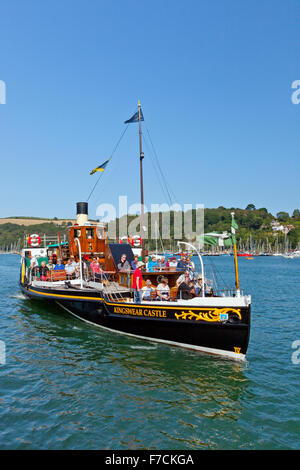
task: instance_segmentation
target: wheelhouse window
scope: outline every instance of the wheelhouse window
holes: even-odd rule
[[[80,238],[81,236],[81,230],[79,229],[75,229],[74,232],[74,238]]]
[[[86,238],[89,239],[94,239],[94,231],[93,227],[92,229],[87,228],[86,231]]]
[[[97,227],[97,237],[98,239],[102,239],[106,238],[104,236],[104,228],[102,227]]]

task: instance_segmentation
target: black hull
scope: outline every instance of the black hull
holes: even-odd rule
[[[153,302],[148,305],[137,305],[130,303],[114,303],[104,299],[102,293],[89,293],[90,299],[86,292],[70,293],[69,299],[65,289],[55,295],[42,288],[27,289],[21,285],[23,292],[33,298],[51,300],[57,303],[69,313],[80,319],[97,326],[116,332],[136,337],[145,340],[165,343],[174,346],[178,346],[224,356],[242,361],[245,357],[249,341],[250,327],[250,306],[238,309],[240,319],[234,314],[238,310],[222,307],[210,308],[184,307],[179,305],[175,307],[159,305]],[[215,319],[213,310],[218,311],[229,310],[228,321],[223,322]]]
[[[101,291],[96,291],[77,289],[71,288],[67,290],[64,286],[60,289],[49,289],[42,287],[38,287],[24,284],[20,283],[21,291],[27,296],[31,298],[37,299],[50,300],[48,301],[57,300],[61,301],[70,300],[79,300],[84,302],[93,303],[98,303],[103,301],[103,296]]]

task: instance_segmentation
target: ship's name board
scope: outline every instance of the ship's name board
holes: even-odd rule
[[[114,313],[119,314],[129,315],[142,316],[149,317],[166,318],[167,316],[166,310],[145,309],[139,308],[135,308],[123,307],[115,306],[114,309]]]

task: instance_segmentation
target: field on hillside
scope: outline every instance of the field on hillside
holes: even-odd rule
[[[69,219],[44,219],[24,218],[0,218],[0,224],[5,224],[9,223],[18,225],[22,225],[27,226],[40,224],[49,223],[53,223],[57,225],[61,225],[64,223],[73,222],[71,223],[75,222],[75,220]]]

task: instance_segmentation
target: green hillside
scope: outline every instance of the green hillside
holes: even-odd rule
[[[290,248],[295,248],[300,242],[300,213],[297,208],[291,216],[285,212],[280,212],[275,216],[268,212],[266,208],[256,209],[251,203],[246,209],[221,207],[210,209],[205,209],[204,214],[204,229],[205,233],[213,231],[230,231],[231,223],[231,212],[235,211],[235,218],[239,226],[237,233],[237,241],[240,247],[250,243],[256,246],[264,246],[265,249],[274,248],[276,245],[284,243],[284,234],[280,232],[273,232],[270,223],[275,220],[284,225],[294,225],[293,229],[289,231],[287,237]],[[70,223],[65,222],[60,225],[50,222],[46,222],[33,225],[22,225],[11,223],[7,223],[0,225],[0,249],[15,243],[20,239],[20,246],[22,246],[24,235],[32,233],[38,233],[41,237],[44,233],[49,235],[56,235],[58,231],[62,238],[67,232],[67,228]],[[174,242],[174,221],[175,215],[173,211],[170,214],[170,230],[171,240],[164,245],[168,249]],[[184,213],[185,220],[191,219],[191,223],[195,225],[196,217],[196,212],[194,210]],[[145,245],[149,249],[154,249],[156,244],[155,240],[148,240]],[[148,233],[151,233],[151,214],[146,214],[148,217]],[[136,216],[131,215],[126,218],[128,226]],[[159,230],[162,234],[162,215],[160,214]]]

